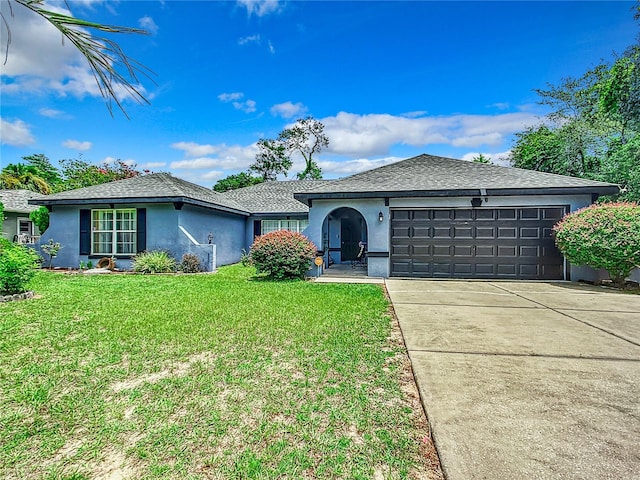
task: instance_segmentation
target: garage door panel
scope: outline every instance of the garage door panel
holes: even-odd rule
[[[433,238],[436,239],[451,239],[453,236],[453,229],[450,227],[434,227],[433,230]]]
[[[496,229],[493,227],[485,226],[481,226],[483,227],[476,227],[476,231],[475,238],[480,239],[494,239],[496,236]]]
[[[499,239],[508,238],[517,238],[517,233],[518,229],[514,226],[515,227],[498,227],[498,237]]]
[[[477,257],[492,257],[496,256],[497,246],[495,245],[478,245],[476,246],[475,255]]]
[[[451,245],[447,245],[435,244],[437,245],[433,245],[433,256],[436,257],[438,256],[443,257],[450,257],[452,254],[452,247]]]
[[[517,255],[517,246],[515,245],[498,245],[497,252],[497,257],[516,257]]]
[[[419,226],[414,226],[412,229],[412,238],[430,238],[430,234],[431,228],[427,225],[423,226],[421,225]]]
[[[423,277],[556,279],[562,279],[564,274],[564,259],[555,246],[552,236],[552,227],[564,215],[565,207],[470,209],[392,210],[391,275]]]
[[[473,256],[474,246],[472,245],[454,245],[453,248],[453,255],[456,257],[471,257]]]

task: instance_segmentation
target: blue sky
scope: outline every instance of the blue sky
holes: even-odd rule
[[[5,0],[1,1],[3,11],[13,34],[6,65],[2,65],[1,118],[1,167],[34,153],[44,153],[53,161],[81,156],[95,163],[119,159],[153,171],[168,171],[177,176],[210,187],[219,179],[246,169],[256,156],[255,141],[273,137],[300,117],[311,115],[323,122],[331,145],[317,158],[327,179],[339,177],[422,153],[469,159],[481,152],[499,162],[510,149],[514,133],[539,122],[545,110],[537,104],[534,89],[561,82],[562,77],[577,76],[636,41],[639,28],[631,11],[635,2],[369,2],[245,0],[224,2],[189,1],[69,1],[73,15],[105,23],[147,28],[149,36],[114,36],[128,55],[154,71],[155,84],[142,78],[142,86],[152,105],[143,106],[124,100],[129,119],[116,110],[111,118],[84,61],[47,23],[14,3],[12,18]],[[303,168],[297,160],[289,177]],[[8,35],[2,26],[2,52]],[[49,2],[57,8],[64,8],[63,2]]]

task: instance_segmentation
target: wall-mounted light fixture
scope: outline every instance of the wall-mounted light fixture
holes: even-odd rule
[[[208,244],[212,244],[213,240],[213,234],[210,232],[208,235]]]
[[[476,207],[480,207],[482,203],[482,198],[476,197],[475,197],[471,199],[471,206],[475,208]]]
[[[382,211],[380,211],[378,217],[379,222],[383,223],[382,222],[384,221],[384,216]]]

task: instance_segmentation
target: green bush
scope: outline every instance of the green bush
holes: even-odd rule
[[[595,268],[602,268],[607,270],[615,286],[621,286],[634,268],[640,265],[640,205],[627,202],[596,204],[566,215],[554,228],[556,243],[559,249],[571,263],[578,265],[585,265]]]
[[[50,218],[49,214],[49,210],[44,206],[40,206],[39,208],[31,212],[29,215],[30,220],[36,225],[41,235],[48,229]]]
[[[310,267],[317,250],[314,244],[302,234],[284,230],[269,233],[256,238],[250,250],[250,261],[255,266],[258,273],[266,273],[269,277],[279,280],[293,278],[304,278]]]
[[[14,244],[4,239],[0,239],[0,293],[10,295],[24,292],[29,282],[35,274],[35,269],[38,265],[39,256],[31,249],[18,244]]]
[[[203,271],[202,266],[200,260],[196,255],[190,254],[184,254],[181,261],[179,268],[183,273],[197,273]]]
[[[157,250],[153,251],[146,251],[136,255],[133,259],[133,271],[140,273],[168,273],[175,272],[176,268],[176,261],[167,251],[161,250]]]

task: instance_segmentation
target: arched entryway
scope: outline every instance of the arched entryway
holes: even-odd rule
[[[365,219],[357,210],[349,207],[341,207],[334,210],[327,215],[324,220],[322,233],[323,243],[322,248],[325,258],[325,265],[330,266],[334,264],[349,263],[356,259],[359,249],[359,242],[367,243],[368,239],[367,226]]]

